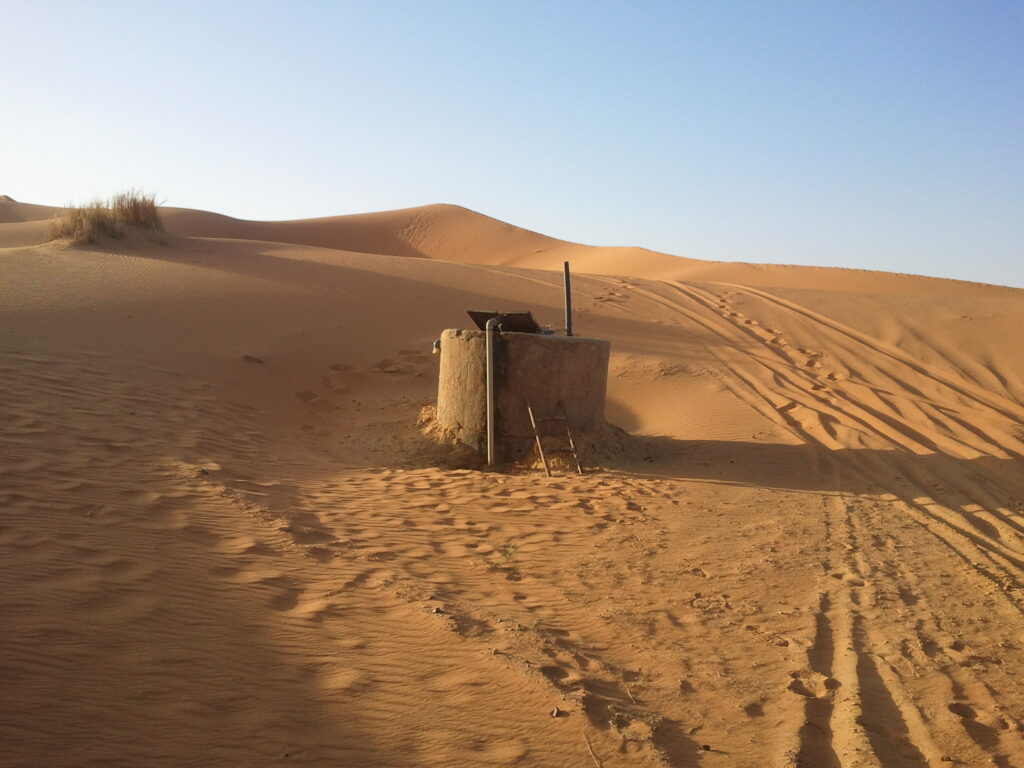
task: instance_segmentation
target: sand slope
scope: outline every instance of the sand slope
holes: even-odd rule
[[[1024,553],[1024,396],[1021,337],[1024,291],[881,273],[699,262],[633,249],[605,249],[560,242],[451,206],[297,222],[244,222],[196,211],[168,210],[169,243],[162,246],[131,239],[76,250],[38,243],[51,210],[0,200],[0,554],[0,671],[4,765],[440,765],[909,766],[1024,765],[1024,684],[1020,680]],[[466,307],[530,308],[542,322],[559,325],[562,258],[574,261],[578,331],[613,340],[608,417],[639,437],[584,478],[456,469],[415,427],[437,384],[430,344],[441,328],[463,326]]]

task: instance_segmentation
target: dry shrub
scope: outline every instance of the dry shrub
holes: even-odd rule
[[[125,235],[126,227],[141,231],[159,241],[164,231],[154,196],[131,190],[113,196],[109,201],[97,200],[84,205],[69,205],[62,214],[53,219],[50,226],[50,239],[67,239],[76,245],[95,242],[104,237],[119,238]]]

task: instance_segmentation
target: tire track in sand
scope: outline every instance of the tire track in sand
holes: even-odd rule
[[[723,383],[738,382],[743,386],[732,391],[778,425],[789,429],[807,442],[831,450],[852,447],[836,427],[844,411],[833,407],[837,390],[827,388],[826,382],[842,381],[844,375],[820,366],[799,365],[783,353],[789,343],[771,344],[743,325],[748,318],[730,310],[727,296],[716,297],[694,287],[675,284],[672,289],[687,298],[686,307],[645,288],[640,290],[650,299],[715,332],[723,339],[735,341],[735,348],[715,354],[729,373]],[[845,414],[854,416],[854,424],[847,423],[848,429],[882,439],[881,447],[893,449],[893,457],[883,464],[870,458],[861,459],[860,475],[869,486],[872,478],[891,476],[893,468],[912,481],[908,487],[889,488],[903,499],[908,513],[961,559],[991,581],[1020,609],[1024,604],[1019,584],[1024,568],[1018,522],[990,506],[979,514],[964,515],[930,497],[928,486],[934,485],[938,478],[922,478],[922,470],[912,468],[901,458],[900,449],[917,454],[934,453],[939,447],[936,443],[937,434],[922,434],[918,427],[887,430],[886,424],[900,424],[901,414],[892,412],[880,423],[846,396]],[[969,523],[986,517],[1009,534],[1004,541],[977,529]],[[770,355],[753,355],[748,351],[750,338],[760,342]],[[808,361],[815,362],[823,356],[805,348],[798,350]],[[956,455],[965,447],[964,443],[946,444]],[[780,405],[779,391],[794,397]],[[814,403],[824,401],[830,412],[816,409]],[[781,333],[768,327],[765,332],[781,339]],[[835,420],[831,429],[821,425],[830,418]],[[771,378],[767,380],[762,370],[767,368]],[[694,305],[705,312],[694,311]]]

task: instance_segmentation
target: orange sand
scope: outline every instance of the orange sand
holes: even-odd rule
[[[165,246],[131,238],[78,249],[43,241],[52,209],[0,200],[0,737],[2,765],[697,766],[1024,766],[1024,588],[1024,290],[864,271],[703,262],[632,249],[567,244],[450,205],[294,222],[250,222],[182,208],[163,211],[171,236]],[[562,260],[573,264],[577,331],[613,341],[607,417],[634,434],[627,449],[582,478],[453,469],[415,424],[437,387],[431,342],[445,327],[466,327],[466,307],[529,308],[543,323],[560,324]]]

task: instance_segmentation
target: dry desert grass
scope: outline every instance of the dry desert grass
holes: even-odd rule
[[[163,234],[164,228],[154,196],[133,190],[112,195],[108,201],[98,199],[83,205],[70,205],[51,220],[49,235],[51,240],[65,239],[75,244],[93,243],[104,237],[123,238],[127,227],[141,231],[157,239]]]

